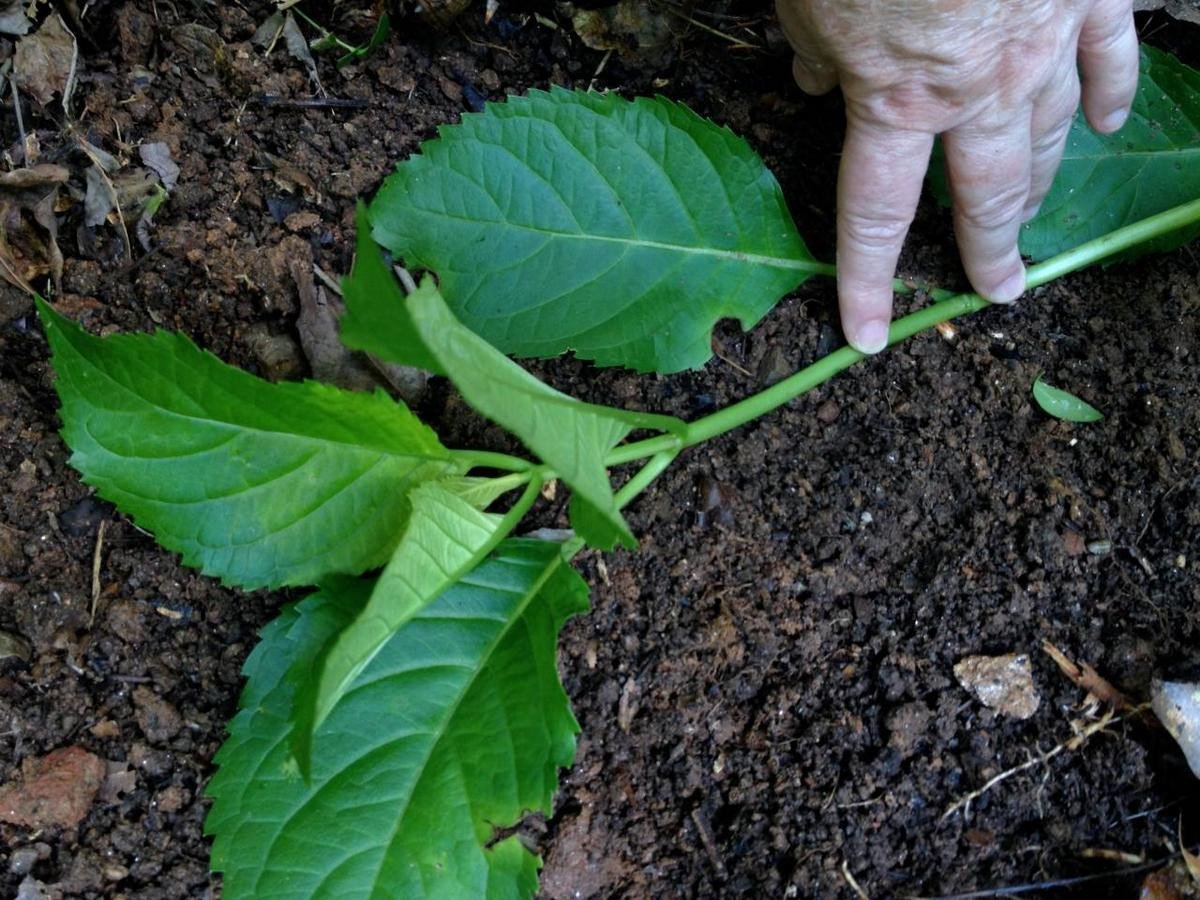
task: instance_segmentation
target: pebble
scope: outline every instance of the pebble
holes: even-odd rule
[[[1023,720],[1029,718],[1035,714],[1040,704],[1040,698],[1033,681],[1031,664],[1028,655],[1011,653],[998,656],[971,656],[963,658],[954,666],[954,673],[960,684],[970,692],[986,706],[1012,718]]]

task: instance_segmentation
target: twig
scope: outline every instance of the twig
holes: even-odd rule
[[[263,93],[251,97],[248,102],[257,105],[290,109],[364,109],[370,106],[369,100],[355,98],[321,97],[292,99],[284,98],[272,93]]]
[[[1123,712],[1131,709],[1133,705],[1127,697],[1104,678],[1088,663],[1079,664],[1069,658],[1050,641],[1045,640],[1041,649],[1052,659],[1067,678],[1099,700],[1110,704],[1117,710]]]
[[[698,20],[669,4],[659,0],[658,4],[671,14],[710,34],[733,44],[736,49],[749,49],[759,51],[764,49],[761,45],[749,42],[724,32]]]
[[[100,521],[94,548],[92,564],[91,599],[89,623],[89,628],[94,624],[95,616],[101,591],[100,574],[104,539],[108,523],[107,519]]]
[[[869,900],[869,896],[863,888],[859,884],[850,871],[848,861],[844,859],[841,868],[842,874],[847,883],[860,900]]]
[[[339,297],[343,297],[343,292],[339,283],[335,278],[324,270],[314,262],[313,267],[314,273],[321,282],[331,291]]]
[[[1091,737],[1115,722],[1120,721],[1149,708],[1148,704],[1132,708],[1125,716],[1116,717],[1114,711],[1110,710],[1100,719],[1089,725],[1077,734],[1047,751],[999,774],[990,779],[981,787],[971,792],[951,805],[941,817],[939,821],[944,821],[962,808],[964,815],[969,815],[970,804],[997,785],[1016,774],[1046,763],[1064,751],[1077,749]]]
[[[11,82],[15,115],[22,149],[27,146],[26,139],[26,134],[23,122],[23,117],[19,97],[19,92],[15,77]],[[27,154],[23,153],[23,165],[28,166]]]
[[[394,265],[393,268],[404,289],[406,294],[413,294],[417,289],[417,285],[411,274],[407,269],[399,265]]]
[[[726,875],[726,871],[717,849],[707,821],[699,808],[694,808],[691,813],[691,817],[694,823],[702,843],[719,878],[724,879]]]

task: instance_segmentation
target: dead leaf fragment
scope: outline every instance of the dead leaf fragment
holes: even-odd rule
[[[26,0],[6,0],[0,3],[0,32],[12,35],[23,36],[27,34],[30,28],[30,21],[26,13]]]
[[[29,642],[21,636],[9,631],[0,629],[0,660],[11,658],[17,658],[27,662],[31,659],[32,648]]]
[[[79,824],[87,814],[107,773],[107,766],[103,760],[82,748],[73,746],[53,751],[42,758],[27,758],[22,764],[22,774],[19,782],[0,789],[0,821],[34,829],[50,827],[71,828]]]
[[[167,191],[173,190],[178,180],[180,169],[172,158],[168,145],[164,142],[149,142],[139,145],[139,155],[143,164],[155,173]]]
[[[1193,773],[1200,779],[1200,683],[1155,681],[1151,694],[1151,708],[1168,732],[1180,746]]]
[[[1028,655],[1012,653],[998,656],[972,656],[963,658],[954,666],[954,673],[960,684],[988,707],[1016,719],[1028,719],[1036,712],[1040,704],[1040,697],[1033,681],[1031,665]]]
[[[54,212],[61,186],[66,182],[70,174],[66,168],[56,165],[40,164],[0,175],[0,275],[19,288],[32,293],[31,280],[50,274],[57,285],[61,278],[63,258],[57,243],[57,221]]]
[[[49,107],[56,93],[62,96],[64,109],[68,108],[75,76],[77,57],[77,48],[75,39],[58,14],[53,14],[47,18],[38,31],[21,39],[17,45],[14,58],[14,80],[20,88],[27,92],[43,107]]]
[[[1134,7],[1135,11],[1149,11],[1162,9],[1174,18],[1200,25],[1200,0],[1135,0]]]
[[[615,50],[621,53],[634,53],[661,48],[671,41],[673,18],[667,11],[643,0],[621,0],[617,3],[600,9],[584,9],[570,3],[563,4],[563,9],[571,18],[572,27],[586,46],[597,50]]]

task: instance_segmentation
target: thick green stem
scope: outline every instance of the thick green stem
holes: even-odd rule
[[[667,450],[686,448],[718,436],[760,417],[819,385],[866,357],[850,347],[843,347],[763,391],[689,424],[684,438],[664,435],[615,448],[606,461],[611,465],[646,458]],[[1200,221],[1200,200],[1195,200],[1117,230],[1029,268],[1027,275],[1027,287],[1034,288],[1154,238]],[[941,300],[893,322],[889,334],[889,347],[949,319],[986,308],[989,303],[976,294],[962,294]]]
[[[678,449],[658,453],[651,457],[647,463],[615,494],[615,501],[618,509],[622,509],[631,502],[657,478],[673,461],[678,453]]]

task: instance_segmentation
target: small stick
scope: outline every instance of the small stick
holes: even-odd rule
[[[328,273],[314,262],[313,267],[314,273],[321,282],[331,291],[339,297],[343,297],[343,292],[336,278]]]
[[[1064,751],[1077,749],[1091,737],[1117,721],[1121,721],[1148,708],[1148,703],[1132,709],[1127,715],[1117,718],[1111,709],[1102,718],[1091,724],[1068,740],[1059,744],[1047,751],[997,775],[990,779],[981,787],[971,792],[950,806],[938,821],[944,821],[960,809],[964,810],[964,815],[969,815],[970,804],[997,785],[1016,774],[1046,763]]]
[[[26,134],[23,122],[23,117],[20,104],[18,86],[14,77],[11,82],[15,115],[22,149],[26,146]],[[28,161],[23,152],[23,164],[27,167]]]
[[[101,592],[100,574],[104,539],[108,523],[107,519],[100,521],[94,548],[92,564],[91,599],[89,623],[89,629],[94,623],[98,602]]]
[[[704,847],[719,877],[723,880],[727,874],[719,855],[707,821],[698,807],[692,810],[691,816]]]
[[[248,102],[261,106],[299,109],[320,108],[343,109],[364,109],[370,106],[369,100],[354,98],[323,97],[294,99],[284,98],[272,93],[263,93],[250,98]]]
[[[393,268],[395,273],[399,279],[406,293],[411,294],[417,290],[417,285],[411,274],[407,269],[399,265],[394,265]]]
[[[869,900],[869,896],[863,888],[859,884],[850,871],[848,861],[844,859],[841,868],[842,875],[850,887],[861,900]]]

